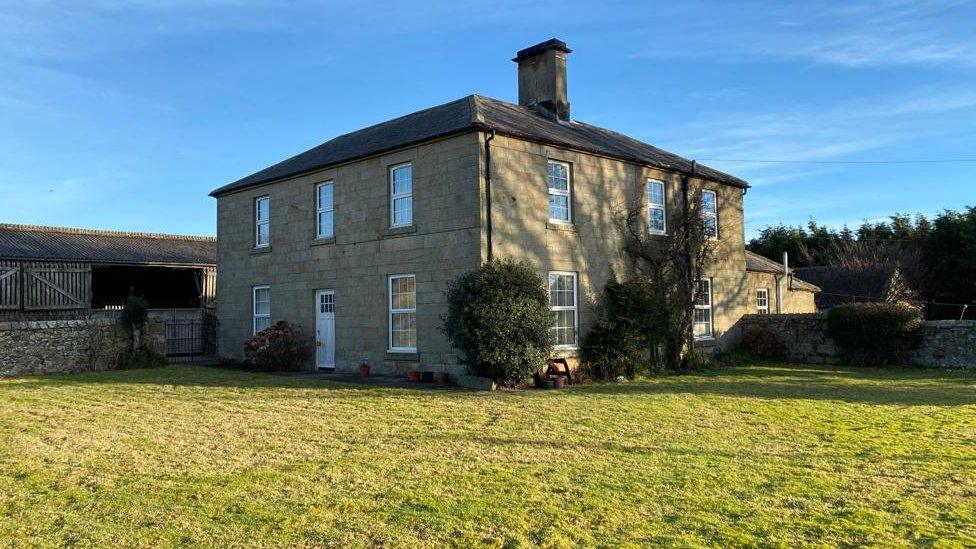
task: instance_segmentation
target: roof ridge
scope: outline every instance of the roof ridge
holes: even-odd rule
[[[12,230],[26,232],[40,232],[115,237],[132,237],[205,242],[216,242],[216,237],[145,232],[137,232],[97,229],[93,229],[39,225],[22,224],[0,223],[0,230]]]

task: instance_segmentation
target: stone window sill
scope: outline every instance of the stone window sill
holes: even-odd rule
[[[385,360],[399,361],[418,362],[420,361],[420,357],[419,352],[404,352],[386,351],[384,355]]]
[[[547,221],[546,228],[552,230],[556,230],[569,232],[576,233],[577,229],[575,225],[571,223],[566,223],[550,221]]]
[[[382,235],[384,237],[391,237],[414,233],[416,233],[417,229],[416,225],[412,225],[408,226],[389,228],[385,229]]]
[[[323,245],[334,244],[336,241],[335,235],[330,237],[324,237],[316,238],[311,241],[310,246],[319,246]]]
[[[270,253],[272,251],[271,246],[266,246],[264,247],[256,248],[252,248],[250,252],[251,255],[254,255]]]

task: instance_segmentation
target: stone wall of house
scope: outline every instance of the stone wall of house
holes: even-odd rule
[[[131,334],[113,319],[95,318],[97,319],[37,321],[0,322],[0,377],[9,376],[104,370],[116,367],[120,359],[131,347]],[[142,339],[144,346],[158,353],[165,353],[165,332],[162,322],[148,322]]]
[[[746,315],[741,320],[742,335],[746,336],[752,331],[762,330],[772,334],[785,346],[790,362],[814,364],[836,364],[844,361],[841,352],[830,337],[826,314],[790,314]],[[941,320],[924,322],[922,344],[910,354],[912,363],[919,366],[957,368],[976,368],[976,321],[966,320],[962,321]]]
[[[480,155],[478,135],[471,133],[410,147],[219,197],[217,202],[218,262],[218,355],[226,357],[242,358],[245,340],[253,333],[253,286],[269,286],[271,322],[286,321],[300,330],[310,344],[316,333],[316,291],[334,291],[336,370],[357,372],[360,362],[368,362],[377,374],[404,373],[415,368],[463,373],[464,369],[440,328],[446,308],[445,290],[455,277],[478,267],[481,261],[482,216],[478,182]],[[390,352],[388,287],[390,275],[414,275],[416,279],[417,353]],[[413,226],[390,228],[390,167],[410,161],[413,171]],[[334,238],[315,238],[315,185],[331,180],[334,190]],[[262,195],[270,197],[270,246],[254,248],[254,200]]]
[[[579,301],[578,320],[581,339],[589,330],[598,316],[599,301],[607,281],[613,275],[626,280],[633,274],[633,261],[625,251],[626,238],[619,228],[619,219],[634,207],[645,208],[647,180],[656,180],[665,183],[666,231],[670,234],[679,222],[682,209],[682,183],[680,174],[562,148],[499,135],[491,142],[493,231],[494,253],[499,258],[511,257],[528,261],[545,277],[550,270],[577,273]],[[701,347],[727,346],[737,340],[739,318],[744,314],[755,312],[755,291],[746,274],[742,189],[690,177],[689,195],[696,198],[704,188],[717,193],[719,239],[713,243],[715,260],[708,266],[704,275],[712,280],[713,339],[698,342]],[[571,223],[549,222],[547,184],[547,163],[550,159],[570,166],[572,195]],[[650,241],[666,242],[665,236],[649,236]],[[572,356],[576,351],[567,350],[558,354]],[[647,229],[645,213],[639,222]]]

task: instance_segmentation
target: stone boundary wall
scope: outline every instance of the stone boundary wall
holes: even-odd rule
[[[121,357],[131,349],[131,334],[114,319],[96,318],[98,319],[0,322],[0,377],[103,370],[115,368]],[[158,353],[165,353],[165,331],[161,322],[149,321],[144,329],[143,340],[144,346]]]
[[[837,364],[844,361],[841,351],[830,338],[826,315],[822,313],[806,314],[777,314],[761,315],[753,314],[742,316],[741,323],[743,336],[753,330],[762,330],[773,334],[786,348],[788,361],[812,364]],[[921,345],[911,353],[911,362],[917,366],[976,369],[976,320],[942,320],[938,321],[926,321],[923,326],[923,337]]]
[[[942,320],[926,322],[923,327],[923,343],[912,352],[911,359],[913,363],[922,366],[945,367],[976,369],[976,320]]]

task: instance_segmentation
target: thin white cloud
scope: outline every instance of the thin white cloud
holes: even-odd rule
[[[976,3],[961,1],[942,1],[863,0],[850,2],[822,3],[761,3],[693,4],[696,17],[681,30],[708,38],[689,48],[682,42],[656,41],[652,50],[637,52],[636,57],[691,57],[722,60],[761,59],[788,61],[800,61],[853,68],[908,65],[940,66],[976,68],[976,44],[972,31],[976,15]]]

